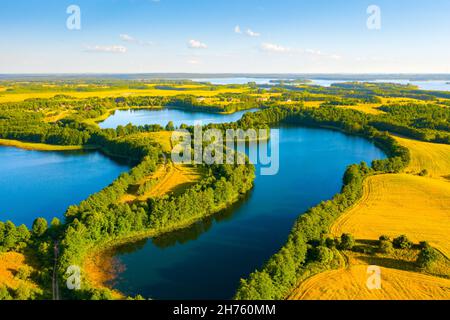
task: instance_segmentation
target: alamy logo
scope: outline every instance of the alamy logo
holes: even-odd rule
[[[77,290],[81,289],[81,271],[80,267],[75,265],[72,265],[68,267],[66,271],[66,275],[69,275],[66,282],[67,288],[70,290]]]
[[[67,29],[72,30],[80,30],[81,28],[81,10],[79,6],[75,5],[71,5],[67,8],[66,13],[70,15],[67,19],[66,22]]]
[[[379,290],[382,288],[381,283],[382,282],[381,277],[381,268],[378,266],[369,266],[367,269],[367,274],[369,275],[367,279],[366,285],[369,290]]]
[[[367,13],[369,16],[366,23],[368,29],[371,30],[380,30],[381,28],[381,10],[379,6],[375,5],[370,5],[367,9]]]

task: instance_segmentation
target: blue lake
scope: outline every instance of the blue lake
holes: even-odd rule
[[[380,82],[392,83],[401,84],[410,84],[418,86],[421,90],[442,91],[450,91],[450,79],[447,80],[411,81],[403,79],[388,79],[390,80],[381,79],[366,81],[368,80],[340,80],[312,79],[310,84],[328,87],[335,83],[341,83],[354,81],[371,82],[379,83]],[[239,78],[215,78],[193,79],[191,80],[198,82],[209,82],[215,85],[245,84],[249,82],[254,82],[259,85],[265,85],[272,84],[270,81],[274,79],[264,78],[247,78],[241,77]]]
[[[135,125],[158,124],[164,127],[171,120],[177,128],[182,124],[191,125],[198,123],[204,125],[213,123],[213,124],[230,122],[234,122],[238,120],[247,112],[251,112],[256,110],[249,110],[239,111],[232,114],[223,114],[203,112],[193,112],[170,108],[162,108],[164,109],[150,110],[141,109],[119,110],[98,125],[102,128],[116,128],[120,125],[124,126],[130,123]]]
[[[30,151],[9,147],[0,147],[0,221],[12,220],[17,225],[22,224],[31,225],[35,218],[44,217],[50,222],[53,217],[62,218],[68,206],[76,204],[85,199],[91,194],[99,191],[116,179],[121,173],[130,170],[128,165],[114,161],[98,152],[67,151],[61,152],[50,152]]]

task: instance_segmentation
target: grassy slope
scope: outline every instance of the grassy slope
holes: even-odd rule
[[[430,143],[397,137],[396,140],[401,144],[408,148],[411,152],[412,159],[410,165],[407,170],[414,173],[418,173],[424,169],[428,171],[430,177],[437,178],[446,177],[450,175],[450,145]]]

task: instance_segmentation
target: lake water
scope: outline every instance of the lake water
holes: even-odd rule
[[[211,78],[195,79],[191,79],[192,81],[197,82],[206,82],[210,83],[214,85],[225,85],[240,84],[238,85],[246,84],[250,82],[254,82],[258,85],[264,85],[271,84],[271,80],[273,80],[274,79],[266,78],[259,78],[239,77],[236,77],[232,78]]]
[[[412,81],[401,79],[391,79],[387,80],[381,79],[380,80],[366,81],[364,82],[379,83],[391,83],[405,85],[409,84],[413,85],[418,86],[418,88],[423,90],[438,91],[450,91],[450,83],[449,85],[450,80],[444,81],[437,81],[433,80],[427,81]],[[335,83],[340,83],[349,82],[349,80],[312,80],[311,84],[316,85],[328,87]]]
[[[230,122],[234,122],[238,120],[247,112],[252,112],[256,109],[240,111],[230,114],[222,114],[202,112],[192,112],[183,110],[168,108],[156,110],[135,109],[125,110],[118,110],[112,115],[104,121],[98,124],[102,128],[116,128],[120,125],[124,126],[130,123],[135,125],[158,124],[164,127],[168,124],[169,121],[173,121],[174,125],[178,128],[181,124],[194,125],[197,121],[204,125],[212,123],[214,124]]]
[[[247,196],[232,207],[187,229],[121,247],[117,252],[116,259],[117,264],[122,271],[111,285],[128,295],[140,294],[148,298],[161,299],[231,299],[239,283],[239,279],[246,276],[260,266],[284,244],[296,218],[306,210],[324,200],[329,199],[341,190],[343,173],[348,165],[362,161],[370,162],[375,159],[384,158],[384,154],[372,144],[362,138],[349,136],[334,131],[305,128],[281,128],[280,133],[280,172],[273,176],[261,176],[257,167],[257,175],[254,188]]]
[[[116,179],[123,172],[129,170],[129,166],[112,160],[98,152],[67,151],[61,152],[51,152],[29,151],[11,147],[0,147],[0,221],[12,220],[16,225],[25,224],[30,227],[35,218],[44,217],[50,222],[53,217],[62,218],[68,206],[76,204],[85,199],[91,194],[99,191]]]
[[[335,83],[341,83],[353,81],[372,82],[381,82],[401,84],[410,84],[417,85],[420,89],[424,90],[439,91],[450,91],[450,80],[444,80],[416,81],[412,81],[401,79],[393,79],[387,80],[381,79],[368,81],[362,80],[332,80],[316,79],[312,79],[310,85],[317,85],[321,86],[328,87]],[[254,82],[259,85],[265,85],[272,84],[270,81],[274,79],[264,78],[212,78],[208,79],[207,78],[203,79],[190,79],[197,82],[209,82],[215,85],[245,84],[249,82]]]

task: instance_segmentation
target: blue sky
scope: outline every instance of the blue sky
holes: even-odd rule
[[[310,73],[450,73],[450,1],[446,0],[307,0],[57,0],[2,0],[0,4],[0,73],[96,73],[181,72]],[[81,9],[81,30],[70,30],[66,27],[67,7],[73,4]],[[377,5],[381,11],[381,30],[367,29],[367,7]]]

